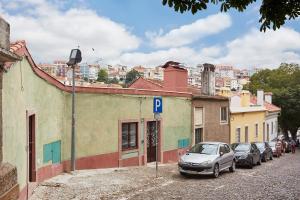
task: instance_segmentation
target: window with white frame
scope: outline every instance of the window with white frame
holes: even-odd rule
[[[255,137],[258,138],[258,124],[255,124]]]
[[[245,125],[245,142],[247,143],[249,139],[248,130],[249,130],[247,125],[246,127]]]
[[[274,131],[273,133],[274,129],[274,123],[272,121],[271,126],[271,133],[273,136]]]
[[[223,123],[227,123],[228,121],[228,107],[221,107],[220,112],[220,122]]]
[[[201,107],[195,107],[194,119],[194,123],[196,127],[198,126],[202,126],[203,124],[203,108]]]
[[[241,141],[241,137],[240,136],[241,132],[241,128],[236,128],[236,135],[235,140],[237,143]]]

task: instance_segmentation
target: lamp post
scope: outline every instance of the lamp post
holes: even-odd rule
[[[71,66],[72,70],[72,120],[71,139],[71,171],[74,171],[75,169],[75,68],[76,64],[81,62],[82,58],[81,55],[81,51],[78,49],[72,49],[69,57],[69,61],[67,63],[68,66]]]

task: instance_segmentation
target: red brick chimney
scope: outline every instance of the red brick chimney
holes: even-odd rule
[[[188,71],[180,66],[180,63],[172,61],[168,61],[162,68],[164,68],[164,85],[163,85],[165,90],[183,92],[187,92],[188,80]]]

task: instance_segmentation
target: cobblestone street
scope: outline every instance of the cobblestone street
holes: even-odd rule
[[[32,196],[31,200],[42,199],[134,199],[229,199],[227,200],[239,199],[300,199],[300,149],[294,154],[290,153],[263,164],[252,169],[242,168],[238,168],[235,173],[225,172],[221,174],[219,178],[215,179],[210,177],[196,176],[186,178],[179,175],[176,164],[165,165],[159,166],[159,178],[155,178],[155,165],[150,164],[148,167],[130,168],[114,169],[89,170],[79,171],[72,175],[65,174],[55,177],[50,180],[39,185]]]

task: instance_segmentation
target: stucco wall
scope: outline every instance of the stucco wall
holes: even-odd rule
[[[26,152],[28,136],[26,116],[26,112],[35,113],[36,121],[36,170],[41,169],[41,176],[45,178],[51,177],[51,173],[45,167],[51,165],[51,160],[47,163],[43,163],[43,146],[57,140],[61,140],[61,161],[70,160],[71,114],[71,94],[63,91],[48,83],[34,73],[28,61],[24,58],[21,62],[16,62],[3,76],[3,119],[4,160],[17,166],[20,188],[24,188],[26,184],[28,157]],[[145,120],[153,119],[153,96],[145,96],[118,94],[84,93],[77,93],[75,102],[76,112],[76,159],[81,158],[106,154],[106,156],[113,155],[118,151],[119,133],[120,135],[119,122],[125,120],[134,120],[139,122],[140,138],[142,141],[145,128],[142,121]],[[162,132],[162,151],[166,151],[178,149],[178,139],[191,139],[192,132],[191,127],[191,100],[186,97],[163,97]],[[124,159],[129,158],[136,157],[138,153],[134,152],[129,154],[124,155]],[[144,147],[142,142],[139,149],[143,154]]]
[[[266,118],[265,125],[266,141],[267,139],[267,131],[268,131],[267,127],[269,124],[269,140],[271,141],[275,139],[276,137],[277,139],[278,133],[278,113],[274,112],[276,113],[269,113]],[[272,126],[273,124],[273,128],[272,130]]]
[[[231,139],[231,143],[234,143],[236,138],[236,130],[237,128],[241,128],[240,136],[241,140],[241,142],[245,142],[245,126],[248,126],[248,142],[263,141],[263,124],[265,120],[265,111],[261,111],[259,112],[255,112],[235,113],[231,113],[231,122],[230,129]],[[258,136],[256,139],[255,130],[255,124],[258,124]]]
[[[36,117],[36,169],[37,169],[50,163],[43,164],[43,145],[60,139],[64,133],[64,124],[65,124],[63,115],[65,112],[65,94],[53,86],[47,83],[42,79],[35,75],[26,59],[23,60],[12,65],[8,72],[3,74],[3,111],[3,141],[4,161],[10,162],[17,167],[18,173],[18,179],[21,189],[25,186],[26,182],[27,166],[27,156],[26,147],[28,138],[27,133],[26,111],[35,113]]]
[[[149,96],[116,95],[108,94],[86,94],[80,93],[76,95],[76,130],[77,158],[102,154],[117,152],[118,150],[119,121],[133,120],[134,121],[139,122],[140,138],[143,139],[144,125],[143,127],[142,119],[153,119],[153,97]],[[162,116],[163,124],[162,128],[163,140],[163,151],[175,149],[178,147],[178,139],[187,138],[191,138],[191,116],[190,101],[184,98],[170,97],[163,97],[163,112]],[[63,160],[70,160],[70,155],[69,151],[70,147],[70,134],[64,134],[63,144]],[[66,114],[67,122],[66,131],[67,133],[71,132],[69,124],[71,124],[71,110],[69,109]],[[67,108],[71,107],[71,95],[67,94]],[[136,153],[131,155],[136,157]],[[141,147],[141,151],[143,151],[143,147]]]
[[[230,141],[229,119],[229,113],[228,114],[228,122],[226,123],[221,123],[220,119],[221,115],[220,113],[221,111],[221,107],[227,107],[229,112],[229,101],[223,100],[204,100],[196,99],[198,100],[193,100],[193,107],[199,107],[203,108],[203,140],[206,141],[217,141],[229,143]]]

